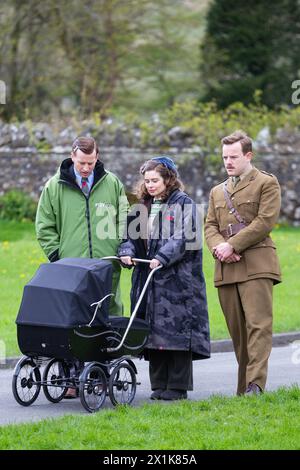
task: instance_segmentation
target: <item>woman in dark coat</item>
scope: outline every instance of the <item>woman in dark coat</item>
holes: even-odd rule
[[[187,390],[193,390],[192,360],[210,358],[209,328],[205,284],[202,268],[201,227],[201,217],[194,202],[181,190],[182,186],[174,162],[169,157],[161,156],[148,161],[141,168],[142,180],[139,185],[137,193],[142,204],[135,205],[128,218],[127,231],[127,239],[120,245],[119,254],[123,263],[129,266],[133,265],[132,258],[151,259],[150,269],[162,266],[154,275],[150,282],[147,295],[141,305],[138,314],[146,317],[150,324],[150,333],[145,352],[145,358],[149,360],[150,381],[153,392],[150,398],[155,399],[174,400],[187,398]],[[148,274],[149,267],[139,263],[135,266],[132,280],[131,301],[133,309],[138,299]]]

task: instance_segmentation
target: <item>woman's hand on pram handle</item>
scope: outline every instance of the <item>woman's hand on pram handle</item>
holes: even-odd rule
[[[164,267],[163,266],[158,259],[154,258],[151,260],[147,259],[133,258],[130,256],[123,256],[119,257],[115,256],[110,256],[101,258],[103,260],[114,261],[118,261],[122,266],[126,267],[130,267],[134,266],[139,263],[142,263],[149,264],[150,269],[152,270],[160,268]]]
[[[120,259],[121,263],[125,265],[132,266],[134,264],[135,264],[130,256],[121,256]]]
[[[130,266],[135,265],[139,262],[146,263],[148,263],[151,270],[161,266],[161,264],[159,260],[155,258],[154,258],[151,260],[145,260],[136,258],[132,258],[129,256],[121,256],[119,259],[120,262],[125,266]]]
[[[161,265],[160,261],[158,259],[154,258],[150,261],[150,266],[149,264],[150,269],[154,269]]]

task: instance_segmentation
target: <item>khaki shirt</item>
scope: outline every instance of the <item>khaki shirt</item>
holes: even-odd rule
[[[229,242],[237,253],[242,256],[241,260],[235,263],[227,263],[216,260],[215,269],[215,286],[239,282],[257,278],[271,278],[276,283],[281,281],[281,274],[275,245],[269,235],[279,216],[281,200],[280,189],[277,177],[254,168],[233,188],[231,177],[227,182],[227,187],[233,205],[248,225],[238,233],[226,241],[220,233],[228,228],[228,224],[234,224],[238,223],[234,215],[229,212],[223,192],[223,183],[216,186],[211,190],[207,217],[205,227],[205,238],[210,251],[213,252],[213,247],[225,241]]]

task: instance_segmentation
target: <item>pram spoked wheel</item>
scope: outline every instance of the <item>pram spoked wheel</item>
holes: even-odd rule
[[[117,365],[112,371],[109,380],[109,396],[111,401],[113,405],[126,404],[130,404],[133,400],[135,396],[136,392],[136,375],[134,370],[132,366],[126,362],[122,362]]]
[[[37,398],[40,392],[41,386],[41,376],[40,372],[39,367],[32,358],[26,357],[22,357],[16,365],[13,377],[12,384],[12,389],[14,397],[19,404],[23,406],[28,406],[32,404]]]
[[[68,367],[64,361],[58,360],[54,358],[47,365],[44,371],[43,378],[43,390],[46,397],[50,402],[57,403],[62,400],[66,393],[68,389],[67,383],[70,376],[70,372]]]
[[[99,410],[104,403],[106,397],[107,389],[107,382],[105,373],[101,366],[96,363],[91,363],[85,367],[80,377],[79,394],[81,402],[83,406],[87,411],[91,412],[95,412]]]

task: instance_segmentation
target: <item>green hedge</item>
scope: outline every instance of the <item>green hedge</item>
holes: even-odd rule
[[[285,129],[292,133],[299,130],[300,120],[300,106],[294,107],[282,106],[275,110],[269,109],[260,102],[261,91],[256,91],[254,98],[254,102],[249,105],[237,102],[222,110],[218,109],[215,102],[201,103],[194,100],[177,103],[152,119],[143,119],[130,113],[126,115],[120,116],[120,121],[128,125],[129,134],[132,127],[139,128],[141,133],[141,146],[148,147],[170,148],[171,138],[168,134],[169,130],[175,127],[179,127],[188,147],[195,145],[201,147],[201,153],[210,156],[213,161],[220,148],[220,139],[238,129],[244,129],[254,140],[263,128],[268,128],[272,142],[278,129]]]
[[[28,195],[19,190],[14,189],[7,192],[7,193],[0,197],[0,219],[18,221],[25,221],[27,220],[34,221],[36,212],[37,205],[35,201]]]

